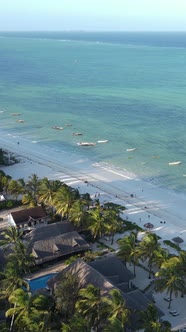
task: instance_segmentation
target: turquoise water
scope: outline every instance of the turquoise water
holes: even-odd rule
[[[141,177],[158,185],[181,192],[186,194],[186,154],[185,150],[186,142],[185,128],[186,124],[186,34],[182,33],[168,34],[160,34],[84,33],[42,33],[0,34],[0,110],[0,129],[1,137],[18,141],[28,147],[32,153],[41,151],[48,156],[52,156],[56,153],[61,156],[61,162],[65,162],[62,156],[64,153],[69,154],[74,168],[75,161],[88,160],[92,163],[97,162],[127,170]],[[80,141],[93,141],[109,139],[107,144],[98,144],[94,147],[79,147],[76,143]],[[169,166],[169,162],[182,161],[180,166]],[[51,129],[55,125],[65,127],[62,131]],[[72,136],[73,132],[80,132],[84,134],[80,137]],[[127,148],[136,148],[135,152],[126,152]],[[15,112],[22,113],[19,117],[11,116]],[[16,119],[24,119],[25,123],[17,123]]]
[[[35,278],[31,280],[27,280],[29,284],[31,292],[32,291],[33,291],[37,290],[41,288],[46,288],[47,286],[47,281],[56,275],[58,273],[53,273],[49,274]]]

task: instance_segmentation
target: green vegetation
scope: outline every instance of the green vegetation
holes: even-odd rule
[[[7,152],[1,149],[0,150],[0,165],[3,165],[8,166],[13,164],[17,162],[17,161],[14,155]]]
[[[86,235],[86,239],[98,242],[98,247],[102,250],[95,252],[86,252],[82,258],[86,261],[90,261],[104,254],[106,250],[114,250],[100,241],[102,237],[109,237],[112,246],[115,234],[131,231],[131,234],[118,240],[119,248],[118,256],[124,261],[133,264],[135,276],[136,266],[145,263],[149,272],[149,278],[154,277],[153,282],[156,292],[168,292],[170,300],[169,307],[171,306],[172,296],[184,295],[186,291],[185,283],[186,273],[186,252],[180,250],[179,246],[169,241],[163,242],[178,251],[178,256],[171,256],[167,250],[161,248],[158,235],[151,233],[147,233],[141,242],[137,242],[137,231],[143,230],[134,223],[121,219],[120,214],[125,208],[113,203],[100,204],[99,200],[93,203],[88,193],[81,195],[78,191],[57,180],[40,179],[34,174],[30,176],[26,183],[23,178],[16,181],[0,171],[0,190],[15,198],[2,203],[6,208],[20,205],[33,206],[40,204],[48,211],[53,221],[67,219],[73,224],[78,231]],[[31,294],[27,283],[24,279],[26,273],[35,268],[34,263],[34,258],[28,254],[27,249],[22,240],[22,234],[16,228],[9,228],[4,232],[5,238],[0,243],[7,251],[7,264],[1,268],[0,279],[0,294],[1,306],[5,308],[8,320],[0,327],[2,331],[28,332],[33,331],[50,332],[60,331],[65,332],[69,331],[90,332],[93,327],[95,331],[111,332],[115,331],[122,332],[130,322],[130,312],[126,307],[123,298],[118,290],[113,290],[107,298],[103,297],[100,289],[90,285],[83,289],[79,288],[79,281],[71,275],[61,280],[52,297],[48,294]],[[157,316],[153,307],[149,307],[147,311],[148,315],[148,321],[141,315],[141,323],[146,332],[152,331],[169,332],[171,327],[157,321]],[[66,260],[67,265],[82,256],[78,255]],[[158,268],[158,272],[154,273],[154,267]],[[21,201],[17,200],[21,197]]]
[[[180,247],[171,241],[169,240],[164,240],[163,242],[164,244],[173,248],[177,250],[178,251],[180,251]]]

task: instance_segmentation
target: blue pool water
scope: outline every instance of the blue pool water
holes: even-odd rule
[[[37,290],[41,288],[45,288],[47,286],[47,282],[50,278],[54,277],[57,273],[51,273],[37,278],[35,278],[31,280],[27,280],[28,283],[30,287],[30,290],[33,291]]]

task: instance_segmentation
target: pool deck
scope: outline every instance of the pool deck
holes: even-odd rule
[[[26,275],[25,278],[26,279],[27,279],[31,280],[36,278],[42,276],[46,275],[50,273],[56,273],[61,271],[67,266],[64,262],[60,262],[39,270],[39,271],[34,272]]]

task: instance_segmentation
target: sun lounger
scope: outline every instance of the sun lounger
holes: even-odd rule
[[[174,314],[178,312],[175,310],[170,310],[169,312],[170,314]]]
[[[168,297],[164,298],[165,301],[169,302],[170,301],[170,297]]]
[[[176,311],[171,311],[173,312],[169,311],[170,314],[175,317],[179,315],[181,315]]]

